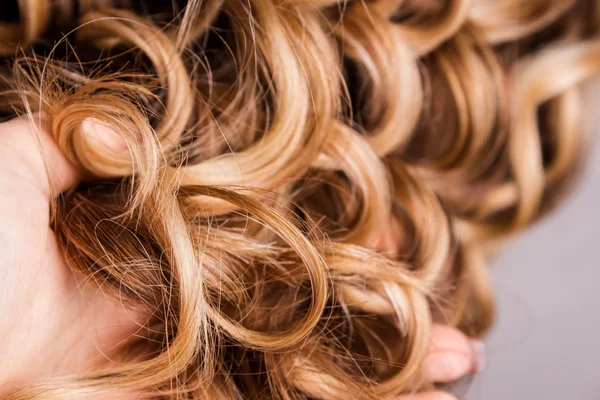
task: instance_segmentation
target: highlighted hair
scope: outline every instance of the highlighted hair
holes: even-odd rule
[[[600,71],[597,2],[569,0],[345,0],[202,0],[152,2],[143,9],[125,0],[19,0],[14,19],[0,22],[0,52],[8,68],[0,67],[0,109],[6,119],[25,112],[42,112],[63,152],[95,178],[60,197],[53,212],[53,224],[70,264],[117,301],[149,313],[148,323],[110,356],[121,363],[76,376],[47,380],[12,392],[7,399],[64,399],[107,394],[116,390],[172,399],[316,399],[381,398],[428,388],[420,368],[432,321],[450,324],[473,336],[482,335],[492,322],[493,308],[485,260],[506,237],[530,224],[552,207],[579,165],[586,141],[582,127],[580,84]],[[102,148],[81,131],[92,120],[121,135],[127,148]],[[381,233],[394,231],[395,249],[386,253],[377,245]]]

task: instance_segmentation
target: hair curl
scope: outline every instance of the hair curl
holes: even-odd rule
[[[18,0],[18,7],[1,21],[0,107],[5,118],[40,110],[62,150],[95,178],[59,198],[51,219],[71,267],[86,274],[107,293],[133,308],[143,308],[150,316],[145,328],[114,352],[126,363],[72,378],[58,378],[13,392],[8,398],[75,398],[119,389],[172,399],[229,398],[303,399],[379,398],[428,387],[420,369],[432,321],[450,324],[473,336],[481,335],[492,322],[493,309],[485,261],[503,239],[531,223],[550,209],[577,169],[586,143],[582,128],[580,84],[600,70],[597,2],[570,0],[198,0],[163,2],[131,2],[127,0]],[[101,148],[82,133],[82,125],[99,121],[121,135],[127,149]],[[398,238],[391,254],[377,250],[382,230]]]

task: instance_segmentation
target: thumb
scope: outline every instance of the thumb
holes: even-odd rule
[[[33,185],[45,194],[49,199],[77,184],[82,176],[81,170],[67,159],[54,140],[43,118],[40,114],[22,116],[0,124],[0,160],[2,181],[14,182],[16,178],[24,184]]]
[[[71,162],[58,146],[50,130],[50,126],[41,114],[33,114],[16,118],[0,124],[0,175],[3,181],[8,180],[20,179],[25,183],[33,184],[50,199],[79,183],[84,176],[83,169]],[[122,144],[114,142],[121,139],[105,129],[99,128],[97,123],[85,120],[81,125],[81,129],[84,134],[89,135],[89,139],[101,146],[112,148],[118,147]],[[8,178],[5,174],[11,174]]]

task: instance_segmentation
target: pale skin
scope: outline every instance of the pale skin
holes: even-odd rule
[[[47,130],[37,128],[37,134],[29,118],[20,118],[0,124],[0,256],[0,378],[0,395],[13,387],[41,379],[91,370],[107,363],[106,354],[137,331],[144,319],[122,306],[118,300],[108,298],[92,285],[83,284],[83,279],[68,268],[49,223],[50,203],[55,196],[76,185],[85,175],[63,155]],[[457,330],[436,324],[431,333],[429,352],[424,363],[425,372],[434,382],[449,382],[481,369],[483,363],[480,343],[471,340]],[[392,224],[384,230],[377,246],[383,252],[392,252],[398,229]],[[398,397],[399,400],[451,400],[455,398],[444,392],[428,392]],[[118,147],[117,138],[109,133],[100,138],[109,146]]]

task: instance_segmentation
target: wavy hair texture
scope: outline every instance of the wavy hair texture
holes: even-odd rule
[[[143,309],[150,316],[146,325],[111,356],[124,362],[78,376],[45,381],[9,393],[8,399],[65,399],[122,390],[170,399],[312,399],[379,398],[428,388],[420,368],[432,321],[449,324],[477,337],[490,326],[494,314],[485,262],[504,239],[535,221],[553,206],[579,165],[586,140],[582,127],[580,83],[600,71],[599,17],[597,2],[579,0],[207,0],[136,2],[125,0],[21,0],[0,22],[0,108],[5,118],[40,111],[63,151],[94,178],[58,199],[51,219],[71,267],[89,277],[88,281],[132,309]],[[125,140],[125,148],[99,147],[81,128],[94,120],[112,129]],[[381,252],[381,232],[395,238],[393,251]]]

